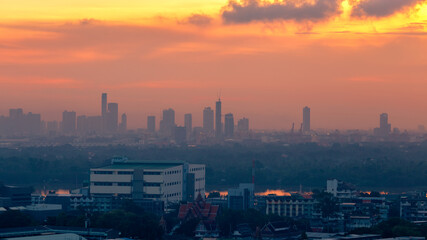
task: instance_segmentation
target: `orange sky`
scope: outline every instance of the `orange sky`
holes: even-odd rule
[[[201,125],[202,111],[205,106],[213,106],[221,88],[224,113],[233,112],[236,119],[248,116],[254,129],[290,129],[292,122],[301,123],[302,107],[308,104],[312,109],[312,124],[314,128],[372,128],[377,126],[380,112],[388,112],[393,127],[413,129],[420,124],[427,124],[427,27],[427,0],[289,0],[285,1],[169,0],[80,0],[68,1],[46,0],[0,0],[0,114],[7,114],[8,108],[21,107],[26,111],[41,113],[44,120],[59,120],[63,110],[74,110],[79,114],[91,115],[100,114],[100,92],[108,92],[110,101],[119,102],[119,112],[127,112],[130,127],[145,127],[147,114],[160,116],[162,108],[175,108],[178,124],[183,124],[183,114],[192,112],[194,125]]]

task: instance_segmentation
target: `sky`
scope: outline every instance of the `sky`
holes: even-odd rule
[[[302,108],[308,105],[311,109],[312,128],[329,129],[371,129],[379,125],[379,114],[387,112],[393,128],[414,129],[419,125],[427,125],[427,0],[276,0],[272,1],[250,0],[159,0],[155,1],[141,0],[0,0],[0,115],[7,115],[9,108],[23,108],[25,112],[41,113],[44,121],[60,120],[63,110],[74,110],[79,115],[99,115],[101,110],[101,92],[107,92],[110,102],[119,102],[119,113],[127,113],[129,128],[145,128],[147,115],[155,115],[159,121],[162,109],[174,108],[177,124],[183,124],[184,113],[193,113],[193,126],[201,126],[203,108],[209,106],[213,108],[220,95],[223,103],[223,114],[232,112],[236,120],[245,117],[250,119],[251,128],[289,130],[293,122],[298,126],[302,120]]]

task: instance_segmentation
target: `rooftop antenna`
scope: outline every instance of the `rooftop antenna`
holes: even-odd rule
[[[219,92],[217,94],[218,99],[220,100],[221,96],[221,89],[219,89]]]

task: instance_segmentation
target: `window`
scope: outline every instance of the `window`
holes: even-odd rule
[[[143,184],[145,185],[143,186],[152,186],[157,187],[161,186],[161,183],[158,183],[148,182]]]
[[[131,175],[134,173],[131,171],[118,171],[118,175]]]
[[[144,172],[144,175],[161,175],[161,172]]]
[[[97,174],[113,174],[113,171],[95,171],[92,173]]]
[[[112,186],[112,183],[110,182],[94,182],[94,185],[97,186]]]
[[[144,197],[147,198],[161,198],[162,195],[160,194],[144,194]]]
[[[127,182],[120,182],[119,181],[118,186],[132,186],[132,184]]]

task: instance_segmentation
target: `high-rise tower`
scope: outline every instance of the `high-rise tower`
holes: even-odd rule
[[[114,132],[117,131],[118,125],[118,104],[116,103],[108,103],[108,112],[106,115],[106,130],[110,132]]]
[[[74,133],[76,129],[76,112],[72,111],[64,111],[62,117],[62,129],[63,133]]]
[[[192,114],[188,113],[189,114],[185,114],[184,118],[184,122],[186,131],[186,136],[188,141],[191,137],[192,133]]]
[[[234,118],[232,113],[229,113],[225,115],[224,126],[224,133],[225,137],[229,138],[233,138],[234,136]]]
[[[174,132],[175,126],[175,111],[171,108],[163,110],[163,116],[161,121],[160,122],[160,131],[163,135],[168,137],[172,137]]]
[[[221,138],[222,136],[222,130],[221,107],[221,102],[220,97],[216,103],[215,121],[215,135],[217,138]]]
[[[102,103],[101,116],[104,117],[105,117],[105,116],[107,112],[107,93],[102,93]]]
[[[203,130],[208,133],[213,133],[214,129],[214,111],[210,108],[212,107],[205,107],[203,111]]]
[[[309,133],[311,131],[310,120],[310,108],[306,106],[303,110],[303,115],[302,132],[305,133]]]
[[[148,116],[147,119],[147,131],[151,133],[154,133],[155,131],[155,116]]]

